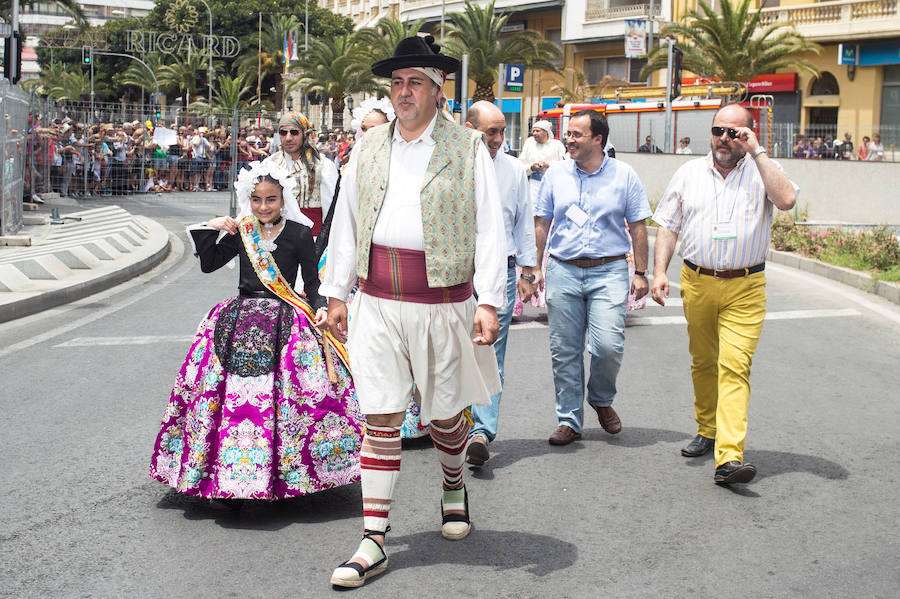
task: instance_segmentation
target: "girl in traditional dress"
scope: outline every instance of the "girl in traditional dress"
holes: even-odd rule
[[[239,294],[213,307],[202,322],[175,382],[152,455],[150,476],[175,488],[177,492],[209,498],[276,499],[307,494],[358,481],[362,421],[343,346],[328,334],[322,334],[316,327],[324,322],[326,299],[320,296],[310,221],[299,212],[296,202],[284,202],[284,197],[293,197],[295,180],[277,166],[255,162],[241,172],[235,185],[239,204],[239,218],[220,217],[187,229],[204,273],[214,271],[239,257]],[[299,269],[303,279],[305,300],[293,290]]]

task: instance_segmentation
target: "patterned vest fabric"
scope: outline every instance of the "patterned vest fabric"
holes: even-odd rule
[[[289,165],[291,158],[280,149],[262,161],[272,163],[289,172],[297,182],[297,195],[296,200],[300,208],[321,208],[320,190],[318,184],[321,180],[322,174],[321,158],[315,161],[315,171],[311,182],[305,163],[301,158]]]
[[[432,133],[436,146],[428,164],[420,195],[427,279],[429,287],[447,287],[472,281],[474,274],[475,240],[475,156],[482,136],[479,132],[459,126],[446,120],[439,115]],[[390,156],[394,127],[393,123],[368,130],[362,140],[357,171],[358,192],[357,275],[367,279],[373,231],[386,193],[390,164]]]

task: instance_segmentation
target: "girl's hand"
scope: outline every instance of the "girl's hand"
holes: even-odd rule
[[[224,216],[212,219],[207,222],[206,225],[211,228],[228,232],[230,234],[235,235],[238,231],[238,222],[229,216]]]
[[[328,314],[328,310],[325,308],[321,308],[316,311],[314,323],[314,327],[320,328],[326,325],[327,318]]]

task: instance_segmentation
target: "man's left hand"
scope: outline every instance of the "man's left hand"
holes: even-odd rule
[[[646,277],[641,275],[635,275],[631,285],[631,293],[634,293],[635,300],[639,300],[647,295],[649,287]]]
[[[476,309],[474,317],[474,323],[473,342],[478,345],[490,345],[494,343],[499,333],[499,323],[495,307],[481,303]]]

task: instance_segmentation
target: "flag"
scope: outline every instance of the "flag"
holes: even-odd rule
[[[288,55],[288,34],[286,34],[283,39],[283,58],[285,66],[287,65],[289,60]]]

